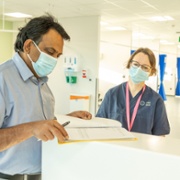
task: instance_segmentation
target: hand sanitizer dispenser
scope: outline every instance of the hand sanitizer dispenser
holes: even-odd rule
[[[75,57],[71,57],[72,56],[68,57],[64,57],[64,67],[66,79],[67,84],[68,83],[73,84],[77,83],[77,78],[78,66],[77,57],[73,56]]]

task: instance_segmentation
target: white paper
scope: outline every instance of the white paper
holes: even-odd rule
[[[114,128],[67,128],[67,130],[69,137],[69,141],[82,140],[82,141],[87,140],[87,141],[92,140],[116,140],[134,138],[134,136],[129,132],[125,129],[120,127],[121,128],[112,127]]]
[[[108,140],[116,140],[129,139],[133,139],[135,138],[130,132],[123,128],[122,129],[121,123],[115,120],[110,119],[102,118],[95,117],[90,120],[85,120],[78,118],[70,116],[62,115],[56,115],[57,119],[60,124],[62,124],[68,121],[71,123],[66,126],[65,127],[66,131],[68,132],[69,138],[68,142],[75,141],[81,141]]]
[[[103,118],[95,117],[90,120],[86,120],[70,116],[62,115],[56,115],[56,117],[59,123],[62,124],[68,121],[70,121],[70,124],[67,125],[66,128],[73,127],[120,127],[122,126],[120,122],[116,120],[109,119]]]

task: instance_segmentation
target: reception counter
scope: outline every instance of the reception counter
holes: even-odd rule
[[[63,144],[58,144],[56,139],[48,142],[43,142],[42,151],[42,180],[115,180],[163,180],[180,180],[180,140],[167,137],[163,137],[141,134],[137,133],[133,133],[137,139],[135,140],[108,142],[86,142]]]

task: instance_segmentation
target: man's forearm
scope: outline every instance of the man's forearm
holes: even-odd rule
[[[0,130],[0,151],[3,151],[7,149],[12,146],[22,142],[23,141],[33,136],[32,132],[31,123],[27,123],[23,124],[7,128],[1,129]]]

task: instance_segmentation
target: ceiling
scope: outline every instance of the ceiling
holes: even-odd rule
[[[101,31],[105,30],[109,26],[120,26],[125,28],[129,31],[143,34],[147,37],[149,37],[160,40],[166,40],[169,42],[178,44],[180,33],[180,0],[116,0],[16,0],[0,0],[0,17],[5,20],[16,21],[22,20],[23,19],[11,18],[6,17],[8,16],[3,16],[3,12],[5,13],[16,12],[20,12],[33,15],[33,17],[42,15],[46,12],[50,12],[59,19],[62,18],[67,17],[90,16],[97,15],[101,16],[101,21],[108,23],[106,26],[102,26]],[[148,19],[155,16],[170,16],[175,20],[167,21],[163,21],[155,22]]]

